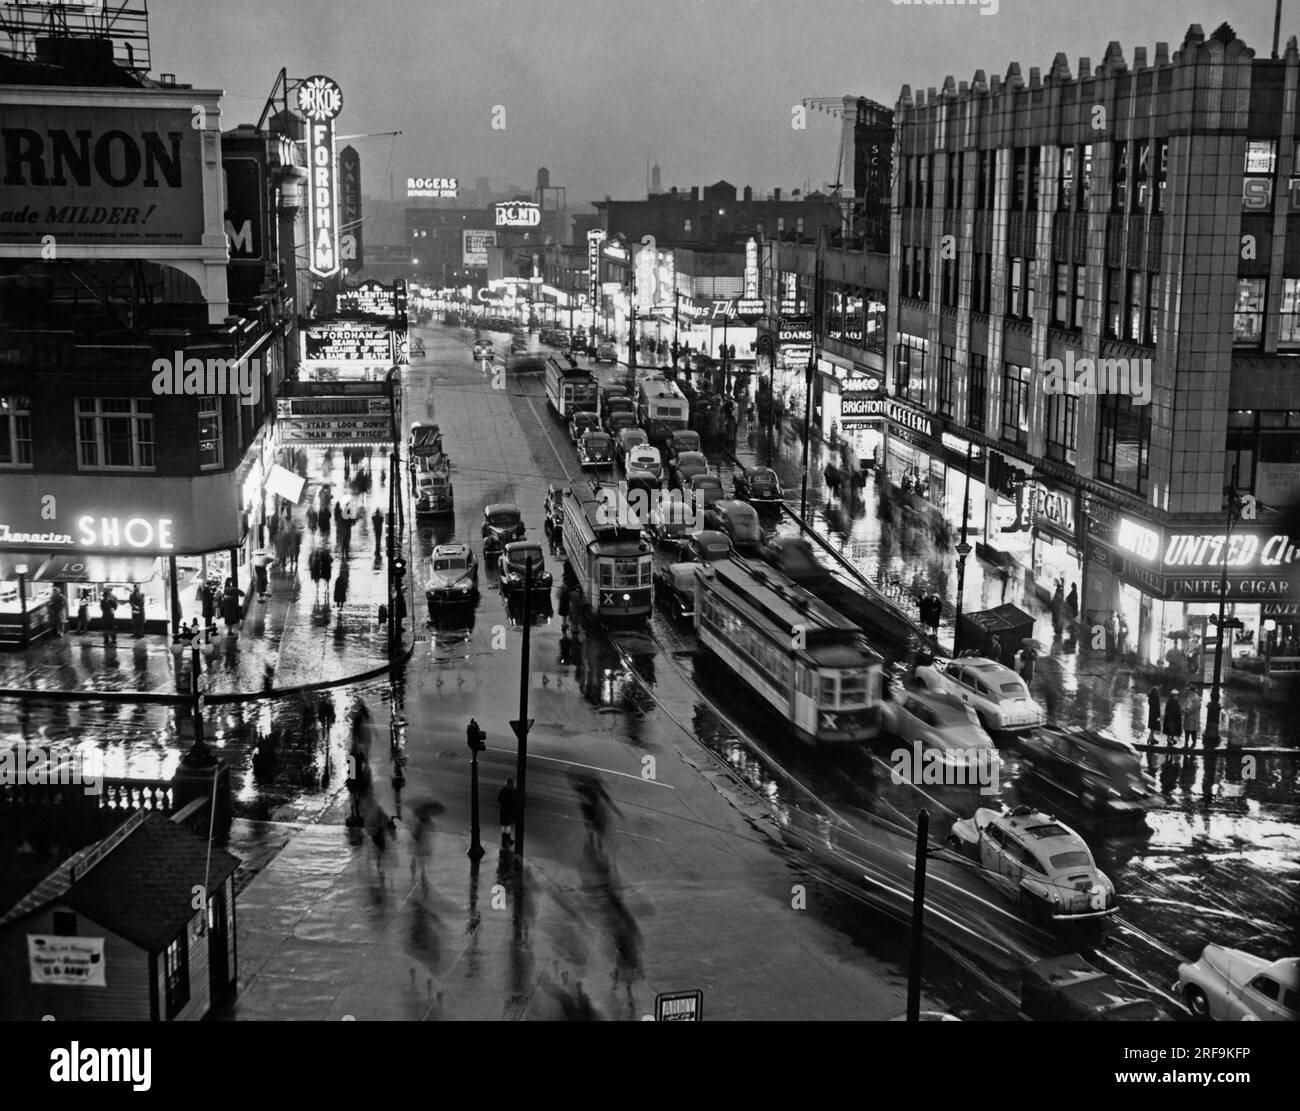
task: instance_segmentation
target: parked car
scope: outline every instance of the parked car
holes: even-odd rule
[[[523,539],[526,529],[520,508],[515,503],[492,503],[485,507],[482,528],[484,555],[500,552],[505,544]]]
[[[979,864],[981,876],[1024,910],[1031,919],[1043,921],[1076,921],[1113,915],[1118,908],[1113,883],[1096,866],[1086,842],[1071,829],[1050,816],[1023,805],[1008,811],[979,808],[973,817],[955,822],[947,842],[962,856]]]
[[[609,414],[605,427],[612,438],[616,438],[623,430],[637,427],[635,413],[630,411],[617,411]]]
[[[562,534],[564,518],[563,501],[563,491],[554,485],[549,485],[544,504],[544,529],[546,533],[553,541]]]
[[[605,362],[618,363],[618,358],[617,350],[614,344],[608,342],[604,342],[597,345],[596,352],[594,359],[596,363]]]
[[[1270,962],[1242,950],[1208,943],[1197,961],[1180,963],[1176,989],[1192,1014],[1197,1018],[1224,1021],[1248,1020],[1295,1021],[1300,1017],[1300,958],[1292,957]]]
[[[427,603],[431,614],[437,606],[471,601],[478,595],[478,561],[469,545],[461,543],[437,545],[432,552],[429,575],[425,585]]]
[[[693,533],[700,530],[702,523],[702,514],[697,511],[693,497],[689,494],[674,493],[668,496],[662,496],[651,506],[650,521],[646,531],[656,544],[667,545],[683,541]]]
[[[704,512],[704,525],[706,529],[715,529],[726,534],[736,549],[743,551],[756,551],[762,543],[762,533],[756,510],[746,502],[730,499],[723,499],[707,505]]]
[[[882,729],[908,744],[919,743],[926,749],[937,752],[939,760],[945,764],[968,758],[966,754],[977,750],[988,753],[987,759],[1001,765],[991,740],[971,708],[952,695],[931,692],[921,687],[906,687],[880,702]]]
[[[580,465],[584,468],[604,469],[613,467],[614,463],[613,444],[609,434],[599,431],[588,431],[583,434],[578,442],[578,453]]]
[[[653,578],[655,600],[662,604],[674,620],[683,621],[693,617],[696,574],[699,563],[673,563],[655,572]]]
[[[1141,817],[1160,800],[1157,785],[1144,769],[1140,755],[1131,745],[1094,730],[1079,727],[1046,726],[1022,738],[1020,744],[1022,771],[1076,800],[1082,809],[1094,815]]]
[[[674,461],[683,453],[691,452],[698,453],[702,450],[699,433],[692,430],[676,430],[671,433],[667,446],[667,458],[670,462]]]
[[[691,490],[700,499],[702,506],[706,509],[718,501],[722,500],[725,496],[721,480],[715,475],[705,473],[696,475],[691,480]]]
[[[658,450],[648,445],[636,445],[627,450],[624,460],[625,475],[629,488],[657,489],[661,486],[663,469]]]
[[[648,445],[648,436],[644,430],[636,426],[619,431],[615,438],[615,451],[620,462],[625,462],[629,449],[637,446]]]
[[[478,340],[474,342],[472,352],[472,359],[476,361],[485,358],[491,359],[494,355],[494,349],[492,343],[486,340]]]
[[[619,394],[601,398],[601,418],[607,431],[612,431],[611,424],[617,418],[625,416],[631,418],[631,423],[625,427],[636,427],[635,404],[628,398]]]
[[[709,465],[706,457],[703,453],[691,451],[679,453],[670,463],[670,485],[689,490],[691,481],[696,475],[709,473]]]
[[[574,412],[568,423],[568,429],[571,439],[575,444],[579,441],[584,432],[592,430],[600,431],[600,420],[598,415],[593,412],[581,410]]]
[[[507,594],[524,590],[527,566],[531,563],[531,588],[534,593],[549,592],[553,583],[552,574],[545,569],[545,561],[541,545],[534,541],[520,541],[506,544],[499,560],[500,585]]]
[[[782,500],[783,490],[775,471],[767,467],[757,467],[737,472],[734,481],[734,494],[737,499],[765,505],[776,504]]]
[[[454,514],[454,490],[449,471],[445,466],[436,470],[416,472],[416,494],[415,511],[417,516],[445,516]]]
[[[679,557],[681,562],[706,563],[730,557],[733,553],[732,545],[726,534],[713,530],[702,530],[692,534],[679,543]]]
[[[1043,725],[1044,711],[1032,697],[1023,679],[1012,670],[989,658],[962,656],[946,662],[917,668],[916,675],[931,690],[953,694],[975,709],[984,728],[989,731],[1020,732]]]

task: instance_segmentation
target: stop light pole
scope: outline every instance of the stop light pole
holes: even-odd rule
[[[527,736],[534,719],[528,718],[529,667],[530,648],[532,577],[533,565],[531,559],[525,558],[524,587],[523,630],[521,656],[520,697],[519,719],[509,722],[518,740],[516,777],[518,782],[518,794],[514,851],[519,862],[523,860],[525,827]]]
[[[471,718],[467,728],[467,744],[471,752],[471,845],[467,854],[475,863],[486,853],[481,844],[480,833],[479,785],[478,778],[478,753],[485,749],[485,734],[475,719]]]

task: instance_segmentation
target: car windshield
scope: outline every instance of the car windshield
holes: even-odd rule
[[[534,567],[543,564],[543,557],[540,548],[529,548],[525,549],[516,549],[509,554],[509,561],[514,564],[522,566],[526,563],[531,563]]]
[[[1022,697],[1027,694],[1027,690],[1022,683],[1013,681],[1008,681],[1000,684],[999,688],[1002,693],[1010,695]]]
[[[449,557],[434,560],[434,570],[463,570],[466,566],[465,560],[461,557]]]
[[[490,524],[495,527],[513,526],[519,522],[519,514],[514,512],[498,512],[489,515],[488,519]]]
[[[1092,863],[1089,854],[1083,851],[1072,851],[1055,854],[1049,858],[1051,866],[1054,870],[1063,870],[1075,868],[1090,868]]]

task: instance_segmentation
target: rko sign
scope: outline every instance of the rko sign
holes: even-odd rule
[[[338,190],[335,172],[334,120],[342,109],[342,96],[339,85],[330,78],[318,75],[305,79],[297,90],[297,106],[307,121],[307,141],[310,178],[309,229],[309,268],[312,273],[322,277],[331,276],[339,272]]]

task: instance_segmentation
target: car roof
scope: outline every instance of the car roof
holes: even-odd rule
[[[468,544],[453,542],[435,546],[432,553],[431,558],[442,558],[468,556],[473,553]]]
[[[982,676],[995,676],[1002,677],[1008,675],[1019,678],[1013,670],[997,661],[982,657],[958,657],[947,661],[948,664],[957,665],[962,669],[976,673]]]
[[[512,503],[504,503],[494,503],[488,504],[485,508],[485,514],[491,514],[511,512],[520,513],[519,505]]]
[[[684,591],[693,590],[699,567],[698,563],[689,562],[670,564],[665,570],[677,589]]]
[[[727,534],[718,530],[706,529],[691,534],[691,539],[696,541],[701,544],[707,544],[723,542],[730,546],[730,539]]]
[[[706,483],[715,484],[720,487],[722,486],[721,479],[712,474],[700,474],[691,477],[692,485]]]
[[[695,451],[686,451],[678,453],[677,462],[679,467],[685,463],[696,463],[701,464],[707,467],[708,463],[707,457],[701,452]]]
[[[521,553],[525,551],[534,551],[541,552],[541,544],[536,541],[522,540],[524,541],[517,541],[506,544],[504,549],[507,554]]]
[[[995,822],[1004,828],[1030,836],[1036,845],[1042,846],[1048,853],[1068,848],[1076,849],[1080,848],[1087,849],[1086,842],[1077,834],[1051,815],[1024,806],[996,815]],[[1063,833],[1044,835],[1045,827],[1058,827]]]

